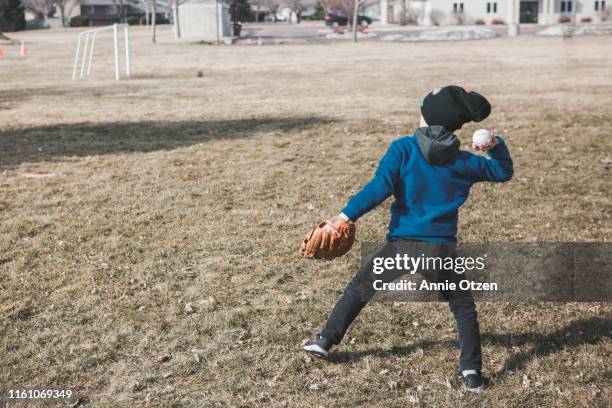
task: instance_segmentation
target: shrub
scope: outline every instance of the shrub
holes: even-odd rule
[[[402,2],[399,12],[400,12],[399,20],[399,24],[403,26],[411,24],[418,24],[419,12],[412,8],[410,2]]]
[[[560,16],[558,20],[558,23],[569,23],[571,22],[571,18],[567,16]]]
[[[482,19],[478,19],[475,21],[475,25],[485,25],[485,21]]]
[[[466,17],[464,13],[453,13],[453,17],[455,21],[456,25],[464,25],[466,20]]]
[[[445,13],[442,10],[436,9],[431,10],[429,17],[433,26],[438,26],[444,21],[445,17]]]
[[[610,13],[609,9],[605,9],[601,11],[599,15],[601,21],[603,22],[608,21],[610,14]]]
[[[254,20],[254,15],[251,6],[250,2],[247,0],[234,0],[230,2],[230,6],[229,10],[232,22],[248,22]]]
[[[83,27],[88,26],[90,25],[90,21],[89,17],[80,15],[79,16],[75,16],[70,19],[70,27]]]
[[[135,16],[129,16],[128,15],[127,20],[128,25],[135,25],[139,24],[139,18]]]
[[[144,16],[140,16],[139,20],[139,24],[142,25],[146,25],[146,16],[142,15]]]
[[[581,20],[582,23],[590,23],[592,22],[592,18],[590,17],[583,17]]]
[[[505,21],[501,19],[497,18],[495,19],[493,19],[491,23],[493,25],[505,25]]]
[[[306,19],[317,21],[322,20],[324,20],[325,14],[325,10],[320,1],[318,1],[315,7],[315,13],[310,16]]]

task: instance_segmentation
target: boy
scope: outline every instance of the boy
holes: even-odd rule
[[[458,209],[467,199],[471,185],[481,181],[504,182],[512,179],[513,169],[511,157],[503,139],[499,136],[493,137],[483,146],[475,146],[476,150],[487,151],[489,159],[459,149],[460,142],[453,133],[470,121],[480,122],[490,114],[491,106],[485,97],[468,89],[456,86],[448,86],[429,92],[422,102],[420,124],[413,136],[401,138],[393,142],[380,162],[374,177],[363,189],[350,200],[340,214],[328,222],[333,225],[349,221],[353,222],[392,195],[396,199],[392,205],[387,243],[381,252],[393,253],[398,242],[428,243],[430,255],[445,256],[453,253],[448,249],[456,242]],[[326,358],[331,347],[339,343],[354,319],[375,293],[372,283],[374,278],[371,261],[359,271],[348,285],[333,310],[320,334],[305,344],[303,349],[317,357]],[[481,373],[482,361],[479,329],[474,301],[469,291],[454,291],[441,293],[448,302],[457,324],[460,349],[460,371],[468,391],[479,392],[484,389],[484,379]],[[439,272],[435,279],[457,281],[457,273],[451,272]],[[392,281],[396,276],[384,276],[385,281]]]

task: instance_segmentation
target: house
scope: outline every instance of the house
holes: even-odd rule
[[[67,25],[71,18],[79,15],[80,9],[79,0],[70,0],[63,3],[61,8],[57,3],[53,4],[47,3],[36,3],[26,2],[25,17],[27,29],[58,28]],[[47,5],[48,11],[45,16],[39,11],[42,5]],[[32,10],[32,6],[36,8],[37,11]]]
[[[389,23],[405,21],[426,25],[445,24],[473,24],[477,21],[487,24],[497,23],[516,24],[553,24],[566,20],[577,22],[586,21],[600,22],[608,19],[609,12],[607,3],[612,0],[448,0],[380,0],[380,14],[382,23]]]
[[[151,8],[149,2],[142,1],[114,0],[80,0],[81,8],[81,15],[89,17],[90,25],[97,26],[108,25],[122,21],[122,13],[130,24],[138,24],[141,18],[146,16],[147,7],[149,7],[149,15],[151,12]],[[156,19],[157,23],[166,23],[170,22],[171,10],[167,3],[156,1],[157,10],[156,15]]]

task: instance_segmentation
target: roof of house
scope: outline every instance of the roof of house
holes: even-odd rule
[[[112,0],[81,0],[80,3],[83,6],[91,6],[95,5],[99,6],[106,5],[116,5],[116,2]]]
[[[80,0],[80,4],[83,6],[110,6],[114,5],[118,6],[119,0]],[[145,1],[127,1],[127,5],[138,7],[144,9],[145,5]],[[172,0],[156,0],[158,7],[169,8],[169,2]]]

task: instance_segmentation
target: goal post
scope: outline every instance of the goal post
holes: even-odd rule
[[[125,59],[125,74],[128,78],[131,74],[130,52],[129,37],[129,29],[127,24],[115,24],[107,26],[88,30],[81,32],[78,36],[76,49],[73,68],[72,80],[81,79],[91,74],[91,69],[97,34],[103,32],[113,32],[113,37],[114,59],[115,79],[119,80],[121,75],[120,62],[120,37],[123,30]]]

